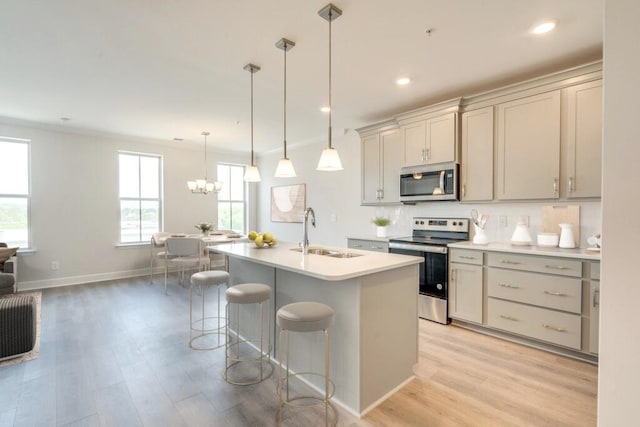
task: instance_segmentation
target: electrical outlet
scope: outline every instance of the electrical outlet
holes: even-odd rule
[[[499,223],[501,227],[505,227],[506,228],[508,224],[507,220],[507,216],[503,215],[499,216]]]
[[[56,271],[59,270],[59,262],[57,261],[52,261],[51,264],[51,269],[52,271]]]

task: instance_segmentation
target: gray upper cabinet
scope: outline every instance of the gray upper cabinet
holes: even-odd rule
[[[566,100],[564,107],[566,146],[566,157],[564,165],[563,187],[567,198],[588,198],[601,196],[602,132],[602,80],[597,80],[566,88]]]
[[[448,162],[454,161],[456,153],[455,149],[456,145],[456,113],[449,113],[444,115],[406,124],[402,126],[404,149],[404,157],[403,166],[412,166],[426,164]]]
[[[461,183],[460,192],[462,201],[489,201],[493,199],[493,175],[494,145],[494,107],[491,106],[476,110],[464,112],[461,119],[462,136],[461,141]]]
[[[361,204],[368,205],[388,204],[399,203],[399,172],[403,159],[403,152],[399,128],[383,128],[386,130],[363,132],[361,137],[362,157],[362,195]]]
[[[501,200],[528,199],[559,199],[559,180],[560,164],[561,94],[559,89],[549,92],[497,104],[497,198]]]

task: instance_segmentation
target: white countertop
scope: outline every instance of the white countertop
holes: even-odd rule
[[[289,242],[279,242],[276,246],[269,248],[258,248],[252,242],[248,243],[220,244],[208,247],[209,250],[221,253],[231,257],[243,259],[329,281],[339,281],[406,266],[417,264],[424,261],[422,257],[418,257],[327,246],[312,245],[309,247],[320,247],[341,252],[356,253],[362,255],[354,258],[336,258],[324,255],[309,254],[304,256],[301,252],[292,251],[291,248],[298,248],[297,244]]]
[[[503,252],[544,256],[550,256],[568,258],[592,260],[600,261],[600,253],[588,251],[583,248],[567,249],[556,247],[543,247],[532,245],[525,246],[513,245],[511,243],[499,242],[491,242],[486,245],[477,245],[469,241],[454,243],[447,245],[451,248],[465,249],[485,251]]]

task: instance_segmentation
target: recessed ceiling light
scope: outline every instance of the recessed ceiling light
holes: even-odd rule
[[[555,28],[557,21],[553,20],[547,20],[533,27],[532,32],[534,34],[543,34],[547,33],[551,31]]]
[[[324,106],[320,108],[320,111],[324,113],[327,113],[331,111],[330,107],[326,106]]]
[[[400,86],[408,85],[410,82],[411,81],[410,78],[406,77],[404,77],[396,80],[396,84]]]

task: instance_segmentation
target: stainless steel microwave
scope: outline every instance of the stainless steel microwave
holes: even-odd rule
[[[404,203],[412,203],[432,201],[459,200],[458,190],[459,186],[458,180],[459,172],[459,164],[452,162],[444,163],[407,167],[400,169],[400,201]]]

